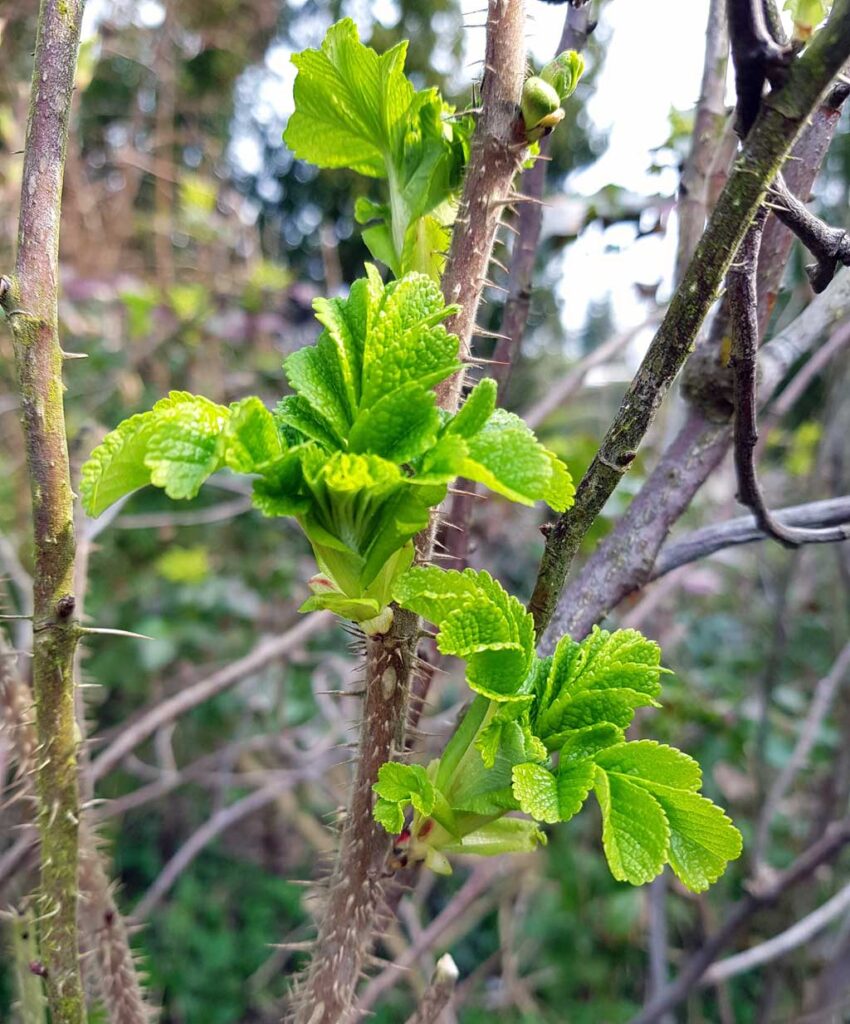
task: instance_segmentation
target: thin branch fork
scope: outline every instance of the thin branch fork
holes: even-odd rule
[[[813,290],[817,293],[822,292],[831,282],[839,265],[850,266],[850,236],[842,229],[832,227],[811,213],[802,201],[790,191],[780,174],[769,191],[768,198],[770,208],[775,214],[797,237],[815,258],[815,263],[806,266],[806,272]]]
[[[768,536],[760,527],[754,516],[748,515],[699,529],[670,542],[661,550],[647,582],[655,581],[683,566],[710,556],[722,550],[763,540]],[[787,507],[773,513],[774,518],[786,527],[803,527],[816,528],[843,525],[850,530],[850,495]]]

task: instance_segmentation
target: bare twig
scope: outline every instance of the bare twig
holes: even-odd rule
[[[722,982],[779,958],[809,941],[838,917],[850,908],[850,884],[848,884],[816,910],[804,917],[789,928],[769,940],[733,956],[728,957],[713,964],[705,973],[699,983],[703,986]]]
[[[767,211],[763,207],[756,216],[738,250],[735,262],[726,275],[733,341],[731,361],[734,373],[734,449],[739,501],[752,510],[761,531],[789,547],[812,543],[832,543],[850,538],[850,530],[842,526],[823,528],[815,530],[799,527],[789,527],[774,517],[767,507],[756,472],[754,455],[758,439],[757,422],[757,381],[756,368],[759,334],[756,276],[759,249]]]
[[[719,375],[712,367],[716,358],[713,354],[704,369],[704,345],[693,356],[686,371],[698,364],[693,374],[701,386],[692,390],[691,404],[682,427],[639,492],[610,534],[602,540],[575,580],[564,591],[543,645],[548,649],[564,631],[578,637],[585,635],[591,626],[628,595],[653,577],[653,565],[670,529],[688,507],[698,489],[727,454],[733,433],[728,422],[732,412],[731,386],[728,401],[724,397],[728,371],[722,367]],[[837,321],[845,317],[850,306],[850,270],[841,269],[829,290],[817,296],[790,325],[764,346],[759,357],[760,395],[767,399],[796,362],[813,349]],[[797,146],[784,174],[804,191],[809,188],[837,123],[838,113],[830,102],[823,104]],[[759,271],[759,301],[760,331],[768,320],[793,236],[772,217],[764,233]]]
[[[815,686],[809,710],[802,724],[794,749],[768,792],[760,814],[752,855],[754,863],[760,863],[768,839],[773,818],[797,775],[805,765],[814,746],[819,732],[840,687],[850,671],[850,641],[841,651],[829,671]]]
[[[520,179],[519,192],[537,201],[521,204],[518,210],[516,221],[517,232],[512,248],[507,296],[500,326],[501,337],[496,344],[493,357],[497,364],[493,371],[502,392],[521,347],[528,320],[532,291],[532,279],[540,242],[543,213],[543,207],[539,201],[544,198],[547,175],[547,158],[552,141],[545,137],[540,144],[540,157],[531,167],[524,171]],[[568,49],[583,51],[592,26],[589,7],[570,7],[567,12],[563,30],[556,54]]]
[[[726,120],[725,91],[729,44],[726,23],[725,0],[710,0],[706,33],[706,45],[700,94],[695,113],[691,149],[682,169],[679,198],[677,203],[678,235],[675,281],[682,279],[702,233],[709,210],[708,193],[712,163]]]
[[[850,820],[844,820],[829,827],[821,838],[813,844],[770,884],[761,888],[753,887],[750,893],[728,912],[722,925],[686,963],[673,983],[662,992],[639,1014],[628,1024],[655,1024],[669,1011],[685,999],[719,954],[734,938],[746,922],[758,911],[777,902],[787,891],[809,877],[823,864],[835,857],[850,840]]]
[[[743,516],[726,522],[699,529],[667,544],[662,550],[647,580],[655,580],[672,572],[682,566],[709,556],[724,549],[765,539],[767,535],[760,527],[753,516]],[[789,507],[775,512],[774,516],[783,524],[790,527],[823,527],[841,524],[850,524],[850,497],[841,497]]]
[[[821,293],[831,282],[839,264],[850,265],[850,236],[842,229],[832,227],[809,212],[804,203],[791,192],[780,174],[769,192],[770,207],[776,215],[800,240],[815,258],[816,262],[806,267],[806,272],[815,293]]]
[[[661,313],[649,318],[643,323],[612,336],[576,363],[563,379],[552,384],[546,394],[524,414],[523,418],[531,428],[536,429],[569,398],[580,390],[589,371],[595,367],[606,362],[622,350],[639,334],[645,330],[656,325]]]
[[[293,787],[299,781],[315,772],[314,768],[300,772],[292,772],[289,778],[278,780],[253,792],[218,811],[190,836],[170,859],[142,898],[133,909],[133,917],[138,921],[145,921],[175,883],[180,876],[209,843],[250,815],[261,809],[279,797],[281,793]]]
[[[371,1009],[385,992],[394,985],[404,971],[413,967],[424,953],[433,948],[440,939],[493,885],[498,878],[503,877],[511,868],[502,861],[489,861],[477,866],[459,891],[447,905],[428,925],[402,956],[366,985],[357,1006],[358,1012],[363,1013]]]
[[[332,621],[329,613],[318,613],[304,619],[278,637],[264,639],[248,654],[208,677],[180,691],[169,698],[154,705],[139,718],[125,727],[92,763],[91,774],[93,781],[99,781],[136,747],[164,725],[174,721],[188,711],[238,683],[246,677],[287,654],[324,628]]]

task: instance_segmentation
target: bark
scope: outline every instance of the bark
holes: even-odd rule
[[[37,775],[38,815],[41,844],[41,885],[38,908],[41,925],[41,957],[45,966],[49,1005],[53,1024],[82,1024],[86,1016],[78,959],[77,916],[79,796],[77,781],[73,662],[79,631],[74,615],[73,576],[75,546],[73,508],[63,408],[62,355],[57,331],[58,255],[61,191],[83,7],[82,0],[41,0],[23,170],[17,258],[14,278],[4,278],[2,300],[12,327],[31,490],[35,560],[34,599],[33,678],[39,751]]]
[[[689,406],[685,421],[625,514],[593,553],[574,582],[564,589],[543,646],[549,648],[564,631],[580,638],[624,598],[649,580],[653,563],[670,530],[690,504],[699,488],[727,454],[731,441],[732,390],[729,369],[723,364],[722,351],[725,326],[724,302],[712,326],[712,340],[699,346],[684,368],[683,387]],[[832,91],[824,101],[794,147],[783,172],[787,184],[800,196],[807,197],[838,123],[843,96]],[[793,236],[776,218],[770,217],[764,233],[759,271],[759,326],[763,334],[775,304]],[[762,354],[763,393],[770,394],[770,368],[764,365],[773,341]],[[825,295],[829,298],[838,286],[837,280]],[[789,337],[781,347],[786,350],[794,341]],[[807,335],[809,346],[815,340]]]

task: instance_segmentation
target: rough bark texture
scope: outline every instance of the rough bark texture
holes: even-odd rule
[[[850,0],[836,3],[830,20],[790,71],[786,87],[769,95],[722,193],[689,268],[672,299],[666,315],[592,463],[579,486],[574,507],[560,517],[550,533],[530,606],[539,636],[543,634],[552,617],[569,568],[583,537],[633,460],[663,398],[690,351],[701,326],[720,289],[721,282],[751,220],[783,162],[793,142],[850,52]]]
[[[525,132],[518,110],[525,70],[525,13],[523,0],[489,0],[484,78],[482,85],[482,111],[477,124],[463,191],[442,286],[447,303],[459,303],[462,309],[445,324],[448,330],[458,335],[462,359],[469,355],[480,297],[486,283],[496,232],[506,207],[512,203],[514,179],[526,150]],[[457,407],[463,380],[459,374],[437,386],[438,402],[444,409]]]
[[[316,944],[316,953],[302,992],[298,993],[295,1019],[304,1024],[338,1024],[348,1018],[362,965],[371,946],[376,919],[380,908],[390,839],[372,815],[374,796],[372,789],[381,765],[401,752],[413,648],[411,637],[417,620],[408,613],[396,611],[394,629],[387,635],[367,640],[366,687],[355,776],[350,803],[343,826],[339,856],[330,882]]]
[[[355,780],[335,865],[320,918],[314,957],[293,1002],[295,1024],[340,1024],[350,1016],[355,988],[369,950],[384,897],[384,870],[391,839],[372,818],[373,787],[380,765],[404,750],[404,735],[408,712],[411,673],[419,629],[418,618],[397,609],[390,633],[368,640],[364,704]],[[468,356],[478,305],[485,284],[496,231],[524,153],[525,141],[518,107],[525,69],[525,16],[523,0],[489,0],[485,78],[482,89],[482,112],[476,127],[459,211],[442,285],[446,300],[462,307],[446,326],[459,336],[461,357]],[[454,412],[460,399],[463,377],[460,373],[437,388],[439,405]],[[417,558],[427,561],[431,555],[436,519],[431,529],[417,539]]]
[[[63,405],[62,358],[57,327],[58,253],[61,190],[83,6],[82,0],[41,0],[23,171],[17,259],[14,279],[6,279],[2,299],[12,327],[31,487],[34,537],[34,608],[33,675],[39,748],[37,782],[41,844],[40,936],[53,1024],[81,1024],[86,1018],[78,961],[77,898],[79,798],[76,765],[73,660],[79,633],[74,616],[73,579],[74,548],[73,501],[68,462]]]

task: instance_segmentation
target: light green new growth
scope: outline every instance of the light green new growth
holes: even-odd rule
[[[284,364],[293,394],[283,399],[273,415],[258,398],[247,398],[226,407],[183,392],[174,392],[148,412],[131,417],[105,438],[82,469],[81,494],[86,512],[96,516],[121,497],[150,482],[174,498],[193,498],[209,475],[221,469],[256,475],[253,500],[264,515],[296,517],[311,543],[320,571],[310,582],[313,593],[301,610],[327,609],[362,624],[367,632],[386,632],[392,620],[389,606],[393,581],[409,567],[413,556],[412,537],[428,524],[430,510],[444,499],[449,483],[459,475],[480,481],[506,498],[529,505],[542,500],[559,512],[569,505],[574,490],[566,468],[518,418],[495,408],[496,383],[485,379],[472,390],[467,403],[454,418],[437,410],[434,386],[461,368],[457,357],[458,341],[440,323],[454,311],[446,305],[437,283],[417,273],[385,285],[374,267],[367,265],[367,276],[353,284],[348,299],[318,299],[314,305],[323,330],[315,345],[296,351]]]
[[[468,153],[472,124],[471,117],[456,117],[435,88],[417,92],[403,72],[407,43],[403,41],[381,56],[360,42],[354,22],[347,17],[330,28],[319,50],[306,50],[291,57],[298,70],[294,88],[295,109],[284,133],[285,142],[299,158],[323,168],[350,168],[364,175],[387,180],[386,202],[375,203],[361,197],[354,208],[357,222],[372,224],[363,231],[364,240],[375,258],[386,264],[397,278],[411,271],[422,271],[438,281],[444,262],[455,212],[455,203]]]
[[[632,629],[610,633],[596,628],[581,644],[563,637],[551,658],[536,658],[531,616],[485,572],[412,568],[398,580],[393,591],[397,602],[438,625],[438,649],[466,660],[468,685],[479,694],[440,757],[427,771],[433,786],[423,801],[421,783],[415,799],[410,781],[393,789],[391,809],[387,787],[375,787],[380,797],[375,817],[390,831],[402,831],[405,805],[412,806],[410,852],[441,872],[449,869],[446,854],[468,848],[466,833],[488,834],[487,852],[499,852],[493,829],[508,811],[520,809],[538,822],[550,824],[571,819],[594,791],[602,813],[604,851],[614,878],[640,885],[657,876],[668,862],[680,881],[695,892],[705,890],[741,852],[741,836],[723,812],[698,792],[702,777],[697,763],[676,749],[647,740],[628,742],[623,735],[639,706],[657,706],[661,673],[659,648]],[[516,832],[510,831],[500,852],[512,851]]]
[[[832,5],[832,0],[787,0],[783,8],[790,13],[794,24],[794,35],[800,40],[807,40],[812,33],[826,18]]]
[[[528,140],[533,143],[550,132],[565,116],[562,105],[574,92],[585,69],[583,57],[573,50],[564,52],[546,65],[539,74],[530,76],[524,84],[521,100],[521,110]]]

